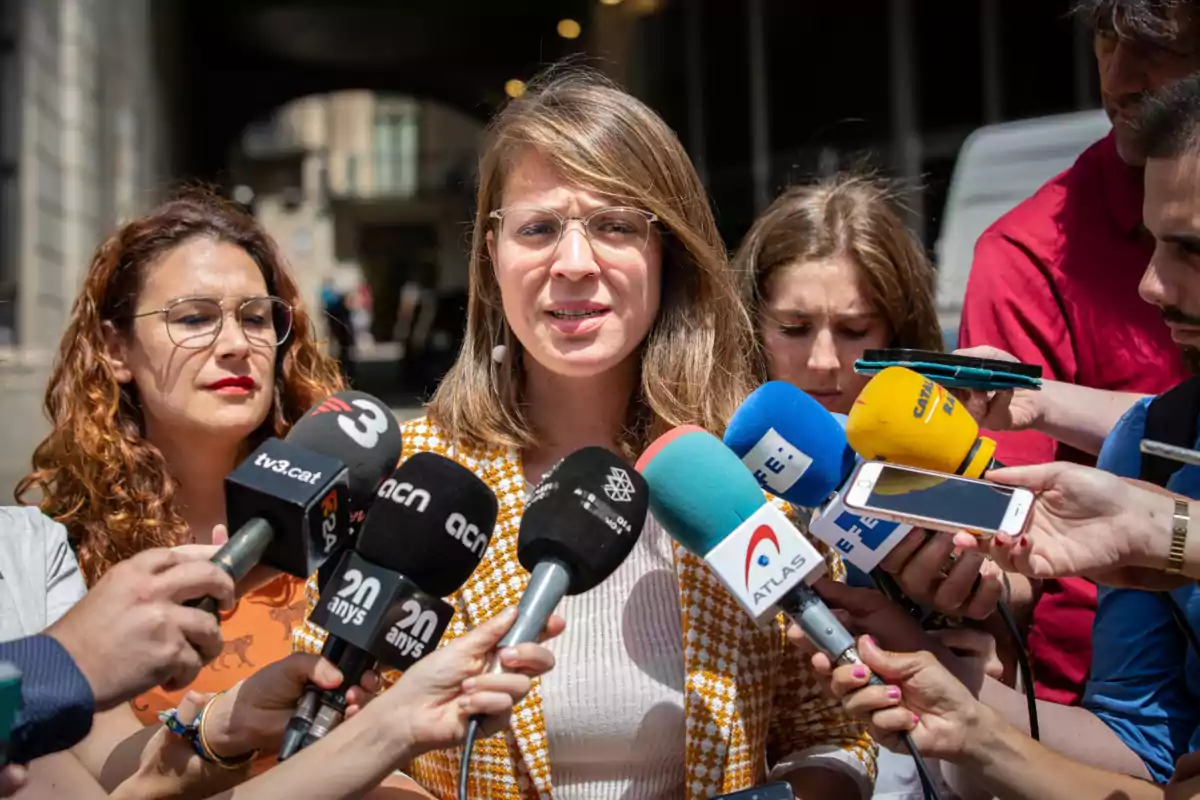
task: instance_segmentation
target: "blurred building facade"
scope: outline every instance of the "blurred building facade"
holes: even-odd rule
[[[175,73],[155,55],[170,46],[170,30],[157,28],[150,0],[8,0],[0,5],[0,346],[22,343],[42,356],[57,343],[92,252],[116,221],[151,206],[172,176],[172,140],[165,134]]]
[[[372,332],[373,338],[388,339],[401,286],[412,279],[439,291],[466,288],[465,223],[470,213],[474,168],[482,133],[481,122],[441,103],[363,90],[350,90],[300,98],[248,127],[233,160],[230,176],[235,194],[249,202],[296,272],[304,299],[316,304],[320,286],[330,280],[338,292],[353,292],[363,281],[371,287],[384,325]]]

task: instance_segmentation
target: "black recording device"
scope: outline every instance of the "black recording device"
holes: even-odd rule
[[[309,620],[329,633],[321,655],[336,665],[344,676],[339,688],[323,691],[313,686],[299,704],[286,732],[279,759],[285,759],[323,737],[342,720],[346,707],[346,691],[359,682],[364,672],[379,663],[403,671],[437,647],[455,611],[442,597],[457,591],[473,573],[485,553],[496,521],[498,504],[494,493],[470,470],[451,460],[425,451],[412,456],[381,485],[353,550],[344,553]]]
[[[304,414],[284,440],[270,438],[238,465],[225,481],[227,527],[234,532],[212,559],[237,581],[259,564],[305,579],[346,546],[354,529],[352,522],[364,509],[381,481],[400,457],[401,436],[395,419],[382,402],[363,392],[346,391],[330,396]],[[216,613],[217,605],[212,598],[201,598],[187,603]]]
[[[532,575],[519,603],[517,620],[499,644],[498,649],[536,640],[563,596],[584,593],[607,579],[627,557],[640,537],[648,510],[649,492],[646,482],[633,468],[604,448],[589,447],[571,453],[545,474],[533,491],[522,517],[518,538],[518,560]],[[476,714],[469,722],[460,772],[459,799],[467,800],[471,752],[483,719]]]

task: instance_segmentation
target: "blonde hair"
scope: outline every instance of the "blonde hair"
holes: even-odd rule
[[[888,327],[889,346],[942,351],[943,341],[935,305],[935,273],[922,245],[902,220],[895,191],[884,181],[868,174],[840,173],[811,184],[787,188],[755,222],[734,257],[734,267],[742,282],[742,297],[756,323],[760,323],[770,281],[779,270],[803,262],[845,256],[855,265],[864,299],[883,317]],[[765,362],[760,359],[758,368],[765,377]]]
[[[498,207],[508,172],[524,152],[534,151],[546,158],[567,182],[656,214],[663,245],[661,307],[640,349],[641,375],[621,442],[628,456],[639,452],[657,435],[678,424],[696,424],[718,434],[752,386],[748,356],[754,344],[750,318],[739,301],[738,288],[702,184],[676,135],[653,110],[592,71],[553,71],[532,82],[523,96],[509,103],[490,124],[481,157],[470,262],[466,336],[460,354],[433,397],[428,409],[431,419],[457,439],[470,443],[530,447],[539,440],[522,403],[522,362],[519,345],[505,321],[500,294],[488,254],[489,213]],[[490,355],[497,344],[507,345],[509,356],[497,365]]]

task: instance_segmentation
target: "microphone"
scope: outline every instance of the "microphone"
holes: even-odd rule
[[[675,429],[661,436],[637,464],[651,491],[651,511],[666,531],[689,551],[703,559],[744,609],[760,624],[775,615],[776,607],[796,623],[810,641],[838,665],[861,663],[853,638],[809,584],[824,574],[825,562],[812,544],[795,528],[782,512],[765,500],[754,476],[730,449],[713,435],[690,428]],[[905,733],[904,740],[918,767],[927,796],[937,797],[936,789],[917,749]],[[872,672],[869,683],[882,686],[882,680]]]
[[[351,516],[360,510],[354,499],[369,496],[397,461],[402,441],[394,417],[380,401],[362,392],[346,391],[335,394],[313,407],[297,422],[285,440],[269,438],[237,466],[225,481],[227,526],[235,532],[211,560],[238,582],[258,563],[300,578],[307,578],[347,542],[351,529]],[[217,613],[217,604],[212,598],[201,598],[187,603]]]
[[[764,489],[796,506],[811,508],[818,506],[841,485],[855,465],[856,456],[848,443],[843,427],[833,415],[805,392],[785,381],[770,381],[752,392],[734,413],[726,429],[724,442],[747,466]]]
[[[703,430],[679,427],[663,435],[644,453],[637,466],[649,486],[651,512],[671,537],[707,563],[737,602],[760,624],[776,616],[781,607],[788,605],[788,596],[805,590],[825,573],[825,559],[780,509],[766,499],[754,476],[720,440]],[[814,644],[827,645],[840,656],[854,641],[834,642],[822,633],[814,633]]]
[[[772,381],[756,389],[736,410],[726,430],[724,442],[754,474],[763,489],[798,507],[818,509],[809,532],[868,574],[912,530],[910,525],[860,516],[846,509],[841,500],[841,489],[859,460],[847,441],[844,418],[831,413],[805,392],[786,381]]]
[[[612,452],[600,447],[588,447],[573,452],[549,470],[534,489],[528,501],[519,528],[517,553],[520,565],[532,574],[519,602],[517,619],[498,645],[498,649],[536,640],[563,596],[586,593],[609,577],[629,555],[641,534],[650,500],[648,487],[642,477]],[[459,798],[465,800],[468,786],[470,756],[483,718],[476,715],[469,720],[460,775]],[[502,669],[498,663],[491,668],[495,672]]]
[[[994,461],[996,441],[980,436],[977,422],[947,389],[909,369],[897,366],[886,368],[869,381],[856,400],[848,417],[845,433],[850,444],[864,459],[889,461],[903,465],[979,479],[989,469],[1000,465]]]
[[[378,499],[367,515],[355,547],[344,554],[309,619],[329,633],[321,653],[344,673],[340,687],[322,691],[312,686],[289,723],[280,752],[281,761],[322,738],[341,721],[346,709],[346,691],[378,662],[403,672],[438,645],[455,612],[453,606],[441,599],[459,589],[475,570],[489,545],[499,505],[493,492],[470,469],[437,454],[421,451],[407,460],[379,488]]]

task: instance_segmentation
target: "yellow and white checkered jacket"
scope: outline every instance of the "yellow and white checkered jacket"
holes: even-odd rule
[[[681,592],[686,682],[686,798],[700,800],[751,787],[765,780],[769,766],[785,758],[789,765],[833,766],[854,773],[865,790],[874,780],[876,747],[861,724],[845,715],[837,701],[826,694],[811,673],[805,656],[785,641],[783,621],[758,629],[702,561],[676,545],[675,564]],[[454,445],[424,417],[403,424],[403,459],[425,450],[449,457],[472,470],[497,494],[500,515],[489,548],[477,570],[458,592],[447,599],[457,611],[442,641],[443,645],[519,601],[530,577],[517,560],[518,530],[525,502],[525,484],[518,455],[503,448],[479,449]],[[476,744],[470,787],[472,800],[549,800],[552,796],[552,767],[549,761],[539,681],[514,711],[511,729]],[[436,797],[454,800],[462,748],[434,752],[416,759],[406,771]],[[327,634],[307,620],[294,631],[294,649],[319,654]],[[845,568],[837,555],[823,547],[831,575],[843,581]],[[312,612],[317,596],[315,577],[308,584],[308,615]],[[388,685],[400,676],[394,672],[383,675]]]

